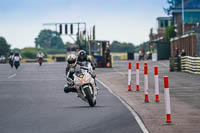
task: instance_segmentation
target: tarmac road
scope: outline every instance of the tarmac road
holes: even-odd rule
[[[56,63],[54,64],[45,64],[41,67],[37,64],[22,64],[18,70],[12,69],[6,64],[0,65],[0,133],[81,133],[131,133],[140,133],[142,132],[135,119],[127,108],[103,86],[99,82],[98,84],[100,91],[97,101],[97,106],[93,108],[78,98],[75,93],[66,94],[62,91],[65,84],[65,64],[61,63]]]

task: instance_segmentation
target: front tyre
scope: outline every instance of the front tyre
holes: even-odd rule
[[[90,106],[93,107],[96,105],[96,100],[93,101],[93,95],[91,93],[89,88],[88,87],[84,89],[84,91],[86,95],[86,97]]]
[[[15,68],[18,69],[18,65],[15,65]]]

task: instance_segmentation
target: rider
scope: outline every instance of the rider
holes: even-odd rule
[[[9,62],[11,66],[12,68],[13,66],[14,54],[15,53],[11,52],[8,57],[9,58]]]
[[[92,67],[94,71],[95,69],[95,65],[94,64],[87,55],[86,52],[87,51],[81,50],[78,52],[78,62],[81,66],[83,62],[90,62],[90,63]]]
[[[77,92],[76,88],[73,87],[74,83],[74,79],[73,74],[75,73],[77,64],[77,56],[73,54],[69,54],[71,55],[68,55],[67,60],[67,64],[68,62],[66,69],[67,83],[64,88],[64,92],[66,93],[73,92]]]
[[[44,57],[44,55],[40,50],[37,54],[37,57],[42,58]]]
[[[86,52],[87,51],[81,50],[78,52],[78,63],[81,67],[82,66],[84,62],[89,62],[91,65],[93,70],[95,70],[95,65],[94,64],[87,55]],[[96,79],[95,81],[96,74],[92,71],[90,71],[90,73],[92,77],[93,79],[94,77],[95,82],[95,86],[96,84]],[[97,89],[98,91],[99,89],[96,85]]]
[[[19,53],[15,53],[13,59],[14,64],[15,62],[19,62],[19,66],[20,64],[20,62],[22,58],[20,54]]]
[[[44,56],[43,52],[39,51],[37,54],[38,59],[38,63],[41,59],[42,61]]]

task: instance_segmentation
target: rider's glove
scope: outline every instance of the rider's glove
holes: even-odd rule
[[[74,84],[73,80],[71,78],[67,78],[67,83],[69,86],[73,86]]]

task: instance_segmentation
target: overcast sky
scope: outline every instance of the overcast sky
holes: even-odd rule
[[[0,9],[0,36],[5,37],[9,44],[11,44],[13,48],[21,48],[29,46],[34,46],[34,39],[42,29],[47,28],[53,28],[51,27],[46,27],[42,26],[43,23],[60,22],[86,22],[88,30],[94,25],[96,25],[96,39],[101,40],[109,40],[111,41],[116,40],[126,42],[131,42],[137,45],[149,39],[148,37],[151,27],[155,28],[157,27],[156,18],[162,16],[166,16],[165,11],[164,13],[163,8],[167,6],[166,0],[1,0]],[[70,39],[63,35],[64,41],[68,40],[71,41]]]

